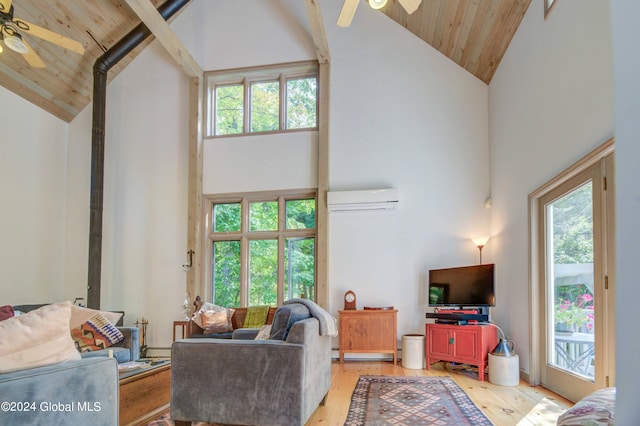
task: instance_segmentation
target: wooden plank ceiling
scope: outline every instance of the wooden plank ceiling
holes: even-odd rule
[[[24,36],[46,64],[46,68],[31,68],[20,55],[5,46],[0,56],[0,85],[56,116],[69,122],[91,102],[93,87],[93,66],[97,58],[139,24],[140,20],[124,0],[69,0],[61,1],[39,0],[13,0],[14,17],[23,19],[80,42],[85,48],[84,54],[80,55],[30,35]],[[109,82],[134,59],[154,38],[150,37],[112,68],[108,75]],[[156,8],[163,0],[151,0]]]
[[[46,68],[38,69],[29,67],[20,54],[6,47],[0,55],[0,85],[65,121],[70,121],[91,102],[94,61],[142,21],[123,0],[67,0],[63,1],[37,0],[14,0],[15,16],[81,42],[86,52],[80,55],[29,35],[25,38],[46,64]],[[421,6],[409,16],[396,0],[390,0],[381,11],[484,82],[489,83],[529,5],[532,0],[423,0]],[[110,81],[131,62],[135,56],[153,40],[153,35],[112,68],[108,76]],[[164,0],[149,0],[156,7]],[[325,20],[325,26],[336,24]]]
[[[390,0],[382,10],[388,16],[487,84],[489,84],[509,44],[532,0],[423,0],[418,9],[409,16],[397,0]],[[541,7],[540,14],[544,13]]]

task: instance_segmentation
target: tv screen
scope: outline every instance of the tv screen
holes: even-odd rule
[[[428,290],[429,298],[429,306],[457,306],[461,307],[466,306],[470,307],[475,306],[495,306],[494,279],[494,264],[485,264],[481,265],[429,270],[429,286]]]

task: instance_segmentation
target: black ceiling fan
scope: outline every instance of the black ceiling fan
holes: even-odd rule
[[[84,48],[79,42],[19,18],[14,18],[14,7],[11,0],[0,0],[0,37],[6,46],[15,51],[22,54],[25,59],[30,66],[36,68],[43,68],[46,66],[39,56],[23,36],[23,34],[29,34],[49,42],[80,54],[84,54]],[[0,52],[2,52],[2,47],[0,44]]]

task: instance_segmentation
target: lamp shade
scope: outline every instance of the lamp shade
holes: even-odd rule
[[[12,28],[7,26],[3,26],[2,30],[3,34],[3,40],[5,45],[16,52],[23,54],[28,53],[29,50],[26,45],[23,41],[21,35]]]
[[[483,246],[487,243],[490,238],[490,236],[478,236],[480,237],[476,237],[472,238],[473,243],[477,246],[479,247]]]

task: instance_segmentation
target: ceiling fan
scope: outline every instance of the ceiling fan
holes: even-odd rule
[[[29,34],[62,47],[80,54],[84,53],[84,48],[79,42],[18,18],[14,18],[14,8],[12,4],[12,0],[0,0],[0,37],[6,46],[15,51],[22,54],[25,59],[30,66],[36,68],[44,68],[45,64],[32,47],[30,46],[22,35],[22,33]],[[0,52],[2,52],[2,47],[0,44]]]
[[[348,27],[351,23],[360,0],[345,0],[336,25],[343,27]],[[398,1],[406,11],[408,14],[412,14],[419,6],[423,0],[398,0]],[[369,0],[368,3],[374,9],[381,9],[387,2],[387,0]]]

